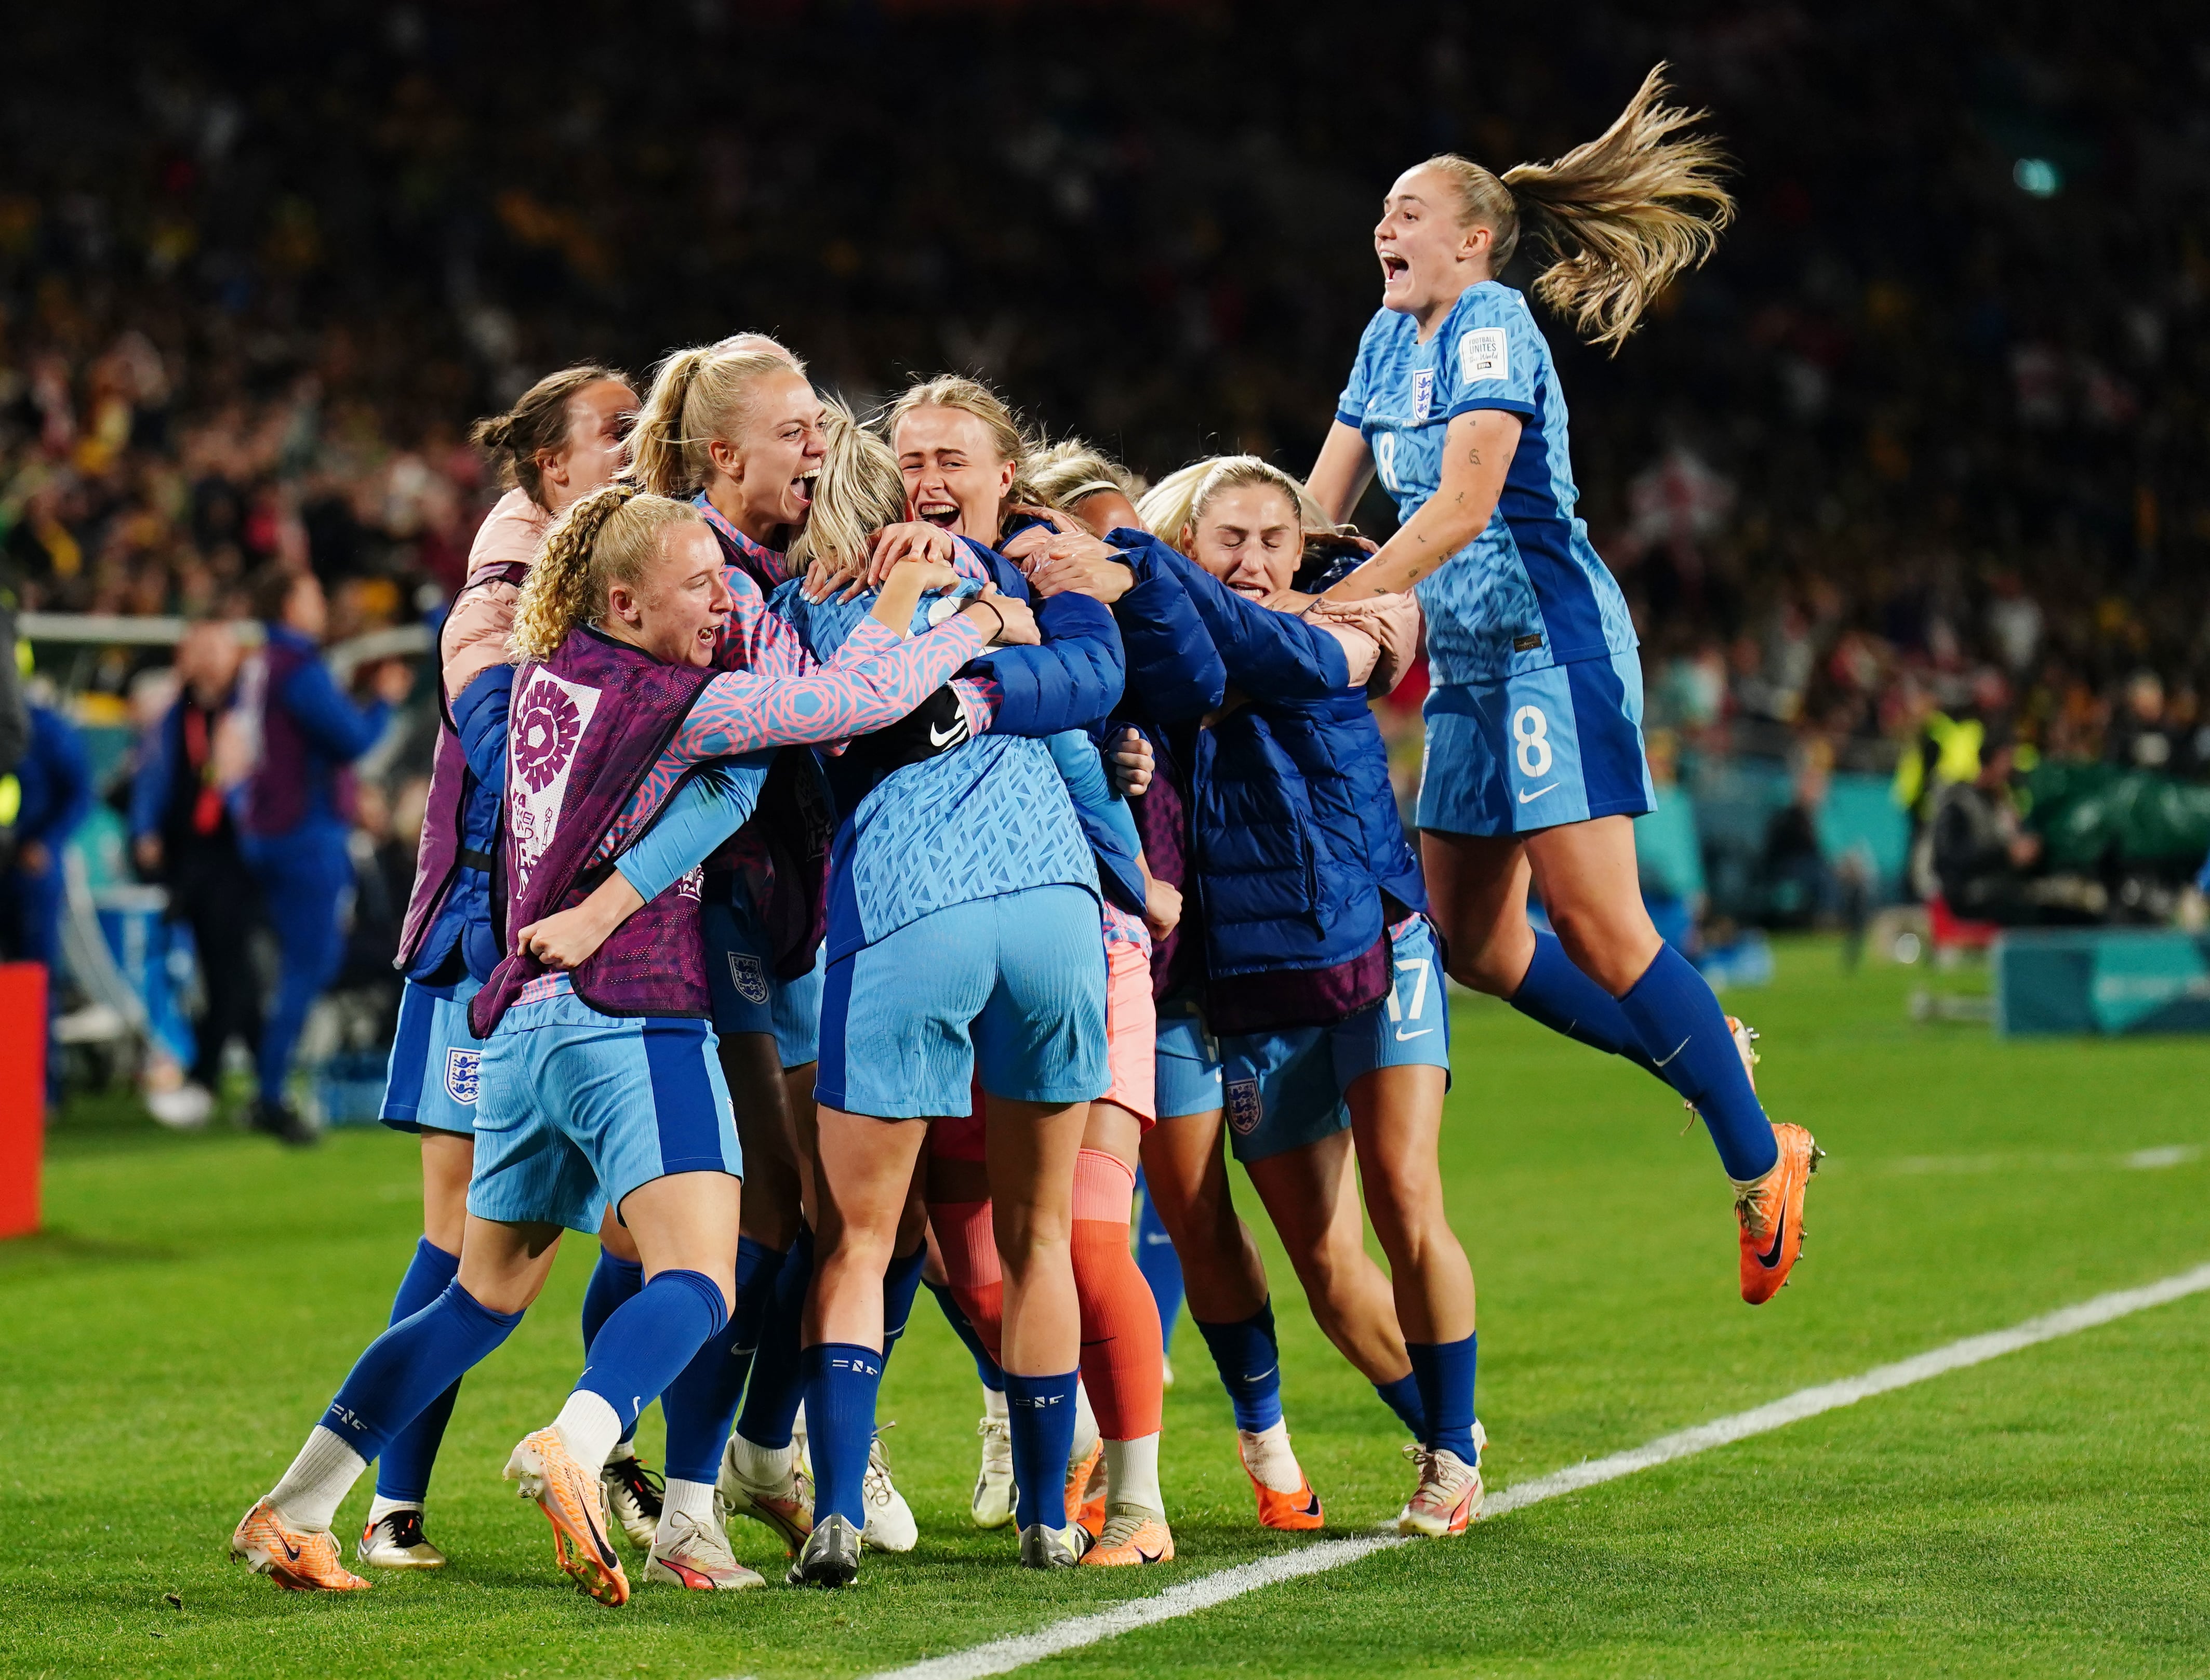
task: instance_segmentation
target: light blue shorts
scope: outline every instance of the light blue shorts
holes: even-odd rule
[[[473,977],[465,977],[447,986],[426,986],[411,980],[405,981],[380,1115],[383,1124],[405,1132],[432,1130],[467,1135],[474,1130],[478,1101],[480,1056],[483,1045],[469,1033],[468,1004],[480,986]]]
[[[1158,1005],[1155,1058],[1156,1117],[1160,1120],[1218,1110],[1223,1107],[1222,1064],[1219,1042],[1212,1036],[1193,997],[1180,993]]]
[[[703,1019],[607,1017],[571,994],[511,1007],[482,1050],[481,1092],[468,1211],[480,1218],[510,1223],[543,1222],[595,1232],[608,1203],[618,1209],[630,1191],[661,1176],[698,1170],[742,1174],[742,1158],[713,1030]]]
[[[828,967],[824,994],[817,1102],[844,1111],[888,1119],[963,1115],[970,1112],[975,1069],[987,1092],[1005,1098],[1059,1105],[1099,1099],[1111,1086],[1107,1032],[1107,967],[1097,897],[1077,886],[1057,885],[1029,888],[934,911]]]
[[[1642,738],[1643,690],[1639,654],[1631,651],[1523,674],[1497,683],[1437,686],[1424,702],[1425,752],[1416,819],[1420,828],[1476,836],[1513,835],[1613,814],[1643,815],[1656,807]]]
[[[817,1061],[824,963],[818,950],[812,970],[793,981],[780,981],[774,973],[771,945],[755,909],[747,902],[739,905],[708,903],[702,906],[701,922],[715,1029],[717,1034],[772,1033],[776,1038],[781,1065],[787,1070]]]
[[[1350,1126],[1351,1118],[1344,1096],[1356,1079],[1378,1067],[1425,1065],[1450,1068],[1448,1004],[1433,928],[1422,916],[1403,925],[1392,941],[1392,988],[1386,999],[1330,1026],[1305,1028],[1282,1033],[1231,1036],[1220,1039],[1225,1109],[1232,1150],[1240,1161],[1251,1162],[1313,1144]]]

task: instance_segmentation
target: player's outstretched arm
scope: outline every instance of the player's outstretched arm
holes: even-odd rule
[[[1519,417],[1506,410],[1479,408],[1452,419],[1446,434],[1440,488],[1378,552],[1325,594],[1329,600],[1355,601],[1381,594],[1404,592],[1431,574],[1480,534],[1495,511],[1522,427]]]

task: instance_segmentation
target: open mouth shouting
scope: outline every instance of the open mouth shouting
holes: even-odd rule
[[[1378,251],[1386,289],[1396,286],[1409,277],[1410,269],[1409,261],[1392,250],[1384,247]]]
[[[817,464],[790,480],[790,499],[800,510],[809,509],[812,504],[820,468]]]
[[[915,512],[917,519],[947,531],[957,532],[961,523],[961,510],[957,503],[937,493],[926,493],[915,505]]]

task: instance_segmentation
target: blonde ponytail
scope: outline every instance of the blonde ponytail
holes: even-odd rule
[[[1055,506],[1031,479],[1031,471],[1039,447],[1001,398],[981,382],[962,375],[946,374],[911,386],[877,416],[874,426],[895,451],[897,425],[918,408],[932,406],[959,410],[981,420],[1001,461],[1014,463],[1015,475],[1005,503]]]
[[[1660,104],[1668,91],[1663,63],[1653,68],[1619,118],[1603,135],[1549,163],[1516,165],[1500,177],[1455,154],[1430,158],[1424,166],[1449,174],[1458,191],[1460,225],[1491,227],[1491,272],[1501,272],[1524,233],[1553,259],[1535,280],[1534,291],[1590,342],[1617,348],[1634,329],[1651,301],[1677,274],[1704,263],[1735,215],[1735,200],[1719,177],[1729,161],[1716,140],[1676,134],[1709,114]]]
[[[520,592],[510,638],[510,651],[518,662],[548,659],[577,625],[602,623],[610,587],[616,583],[636,585],[659,546],[661,531],[673,523],[699,521],[700,516],[689,504],[647,493],[633,483],[619,481],[579,499],[552,525]]]
[[[804,363],[784,347],[757,334],[745,334],[713,344],[674,352],[660,364],[631,433],[631,474],[645,489],[662,497],[689,497],[704,486],[710,469],[709,445],[714,440],[734,442],[742,430],[746,399],[753,381],[767,374],[804,373]]]

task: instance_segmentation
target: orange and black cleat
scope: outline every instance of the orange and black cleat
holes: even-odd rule
[[[556,1428],[548,1427],[528,1435],[516,1447],[504,1472],[505,1479],[517,1483],[520,1495],[538,1503],[553,1528],[556,1565],[595,1601],[613,1607],[625,1604],[630,1595],[629,1583],[608,1534],[597,1466],[584,1467],[573,1458]]]
[[[1740,1227],[1741,1292],[1745,1302],[1754,1305],[1766,1302],[1784,1286],[1802,1248],[1804,1205],[1808,1181],[1825,1154],[1805,1127],[1782,1122],[1772,1127],[1779,1152],[1776,1164],[1759,1179],[1737,1187],[1736,1210]]]
[[[281,1588],[294,1592],[368,1590],[373,1583],[349,1572],[341,1562],[339,1545],[332,1532],[300,1530],[289,1525],[269,1497],[262,1498],[242,1517],[230,1541],[231,1556],[261,1574],[266,1574]]]
[[[1102,1532],[1107,1521],[1106,1478],[1101,1439],[1084,1459],[1070,1467],[1065,1489],[1065,1502],[1068,1520],[1083,1528],[1095,1541]]]
[[[1269,1486],[1251,1469],[1249,1438],[1239,1429],[1239,1453],[1257,1497],[1259,1520],[1263,1527],[1283,1532],[1308,1532],[1321,1528],[1325,1522],[1321,1503],[1300,1469],[1299,1485],[1294,1493],[1284,1493]]]
[[[1162,1515],[1133,1506],[1123,1506],[1108,1517],[1096,1544],[1081,1559],[1083,1567],[1118,1567],[1138,1566],[1173,1561],[1175,1555],[1172,1534]]]

